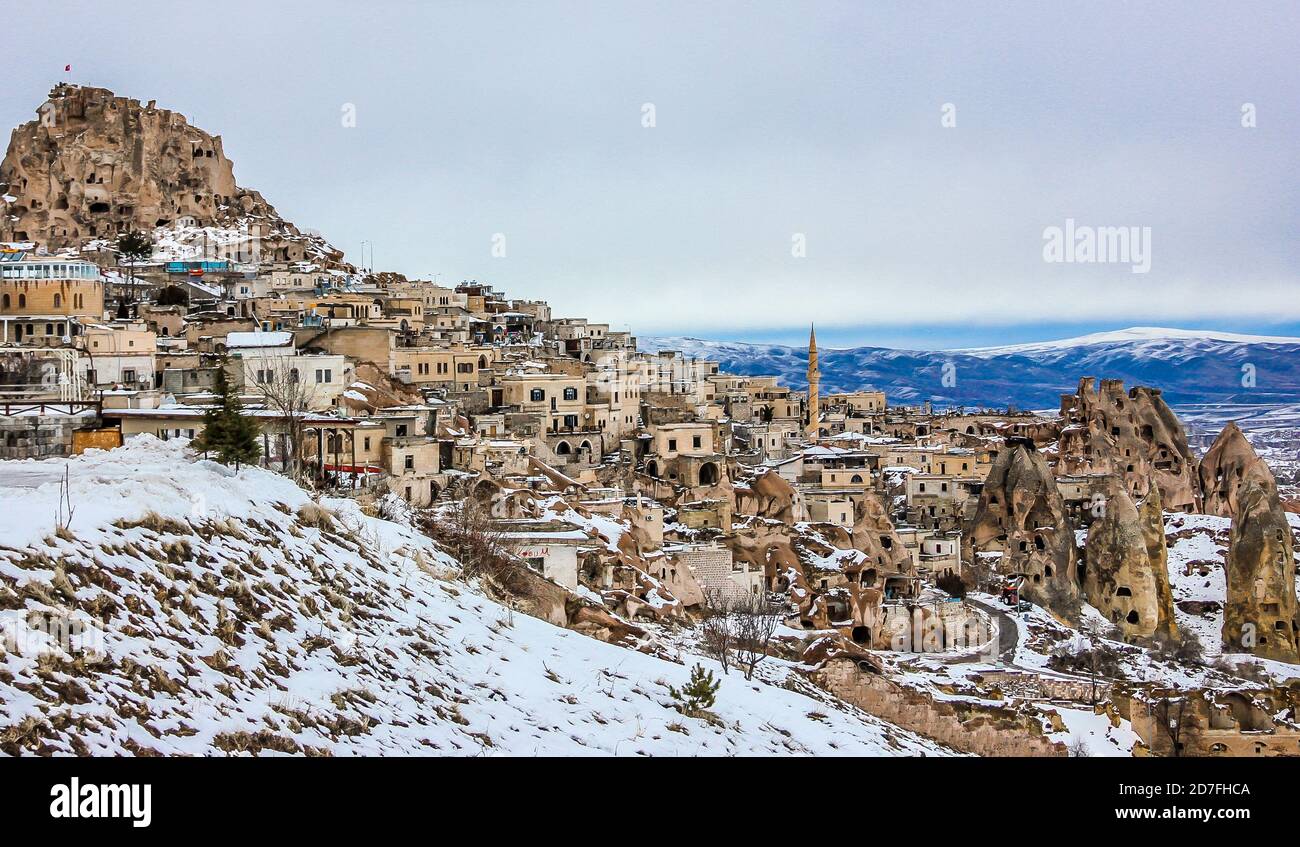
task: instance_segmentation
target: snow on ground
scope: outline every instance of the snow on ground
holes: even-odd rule
[[[1248,662],[1257,666],[1279,682],[1300,676],[1300,665],[1256,658],[1248,654],[1222,654],[1223,603],[1226,597],[1226,557],[1232,519],[1224,517],[1167,513],[1165,530],[1169,551],[1168,565],[1178,627],[1195,633],[1204,647],[1207,660],[1212,661],[1220,657],[1234,663]],[[1218,607],[1198,614],[1178,608],[1181,601],[1195,601],[1217,603]],[[1287,514],[1293,530],[1300,524],[1300,516]]]
[[[1231,522],[1230,518],[1202,515],[1167,514],[1165,530],[1168,549],[1168,567],[1175,608],[1175,622],[1180,629],[1194,632],[1210,656],[1217,656],[1221,651],[1223,617],[1222,605],[1226,597],[1226,573],[1224,565]],[[1218,609],[1201,614],[1191,613],[1179,608],[1179,604],[1188,601],[1218,604]]]
[[[1052,740],[1070,745],[1081,744],[1087,755],[1093,757],[1130,757],[1135,744],[1140,740],[1128,721],[1121,721],[1119,727],[1113,726],[1108,716],[1084,709],[1073,709],[1055,705],[1055,710],[1066,726],[1065,731],[1051,734]]]
[[[1169,512],[1165,514],[1165,530],[1168,549],[1168,567],[1174,604],[1175,622],[1181,632],[1193,632],[1204,649],[1204,663],[1191,665],[1161,658],[1153,652],[1111,638],[1113,627],[1099,611],[1085,602],[1080,628],[1067,626],[1040,607],[1012,614],[1019,636],[1013,664],[1041,672],[1050,667],[1053,653],[1061,651],[1081,652],[1097,642],[1116,654],[1127,680],[1156,680],[1175,687],[1237,687],[1254,684],[1255,672],[1245,681],[1227,666],[1245,663],[1278,683],[1300,676],[1300,665],[1260,659],[1247,654],[1222,654],[1221,636],[1226,588],[1225,562],[1231,522],[1230,518]],[[1295,529],[1300,529],[1300,516],[1289,516]],[[993,604],[997,599],[987,595],[973,595]],[[1086,539],[1086,531],[1079,532],[1079,541]],[[1204,604],[1199,611],[1192,604]]]
[[[685,652],[681,664],[596,641],[502,607],[459,579],[456,565],[423,536],[400,524],[365,516],[351,501],[325,500],[331,515],[285,478],[259,468],[230,469],[191,457],[184,443],[141,436],[120,449],[35,464],[70,470],[73,519],[64,531],[54,526],[60,495],[57,481],[26,490],[0,486],[0,633],[0,751],[7,753],[175,754],[266,753],[362,754],[741,755],[773,754],[942,755],[950,751],[812,691],[783,663],[771,662],[754,682],[722,675],[713,721],[680,715],[667,688],[685,684],[692,664],[717,665]],[[50,652],[49,619],[105,622]]]

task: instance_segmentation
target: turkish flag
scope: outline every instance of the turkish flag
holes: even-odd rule
[[[70,72],[71,70],[71,66],[72,65],[69,64],[65,65],[65,72]]]

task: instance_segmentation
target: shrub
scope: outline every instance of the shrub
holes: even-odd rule
[[[527,586],[527,567],[502,544],[502,532],[496,526],[488,507],[472,496],[450,503],[438,510],[421,512],[416,518],[420,529],[461,565],[464,575],[469,578],[485,578],[509,594],[516,595],[524,593]]]
[[[1195,634],[1187,630],[1180,630],[1176,636],[1161,635],[1156,638],[1154,650],[1157,656],[1161,659],[1196,666],[1204,665],[1204,650],[1203,646]]]
[[[1114,679],[1124,679],[1125,675],[1121,661],[1121,653],[1105,644],[1097,644],[1091,647],[1074,653],[1067,649],[1055,651],[1048,661],[1048,667],[1057,670]]]
[[[947,574],[939,577],[936,581],[936,586],[940,589],[947,592],[950,597],[961,598],[965,598],[967,591],[967,586],[960,576],[953,574]]]
[[[323,530],[331,529],[333,525],[332,515],[327,509],[315,503],[305,503],[297,511],[298,522],[302,525]]]

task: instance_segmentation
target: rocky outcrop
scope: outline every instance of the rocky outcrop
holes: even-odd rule
[[[1057,472],[1062,475],[1112,474],[1122,481],[1133,499],[1144,497],[1153,481],[1159,488],[1162,502],[1167,510],[1190,512],[1199,510],[1200,496],[1195,460],[1188,446],[1184,429],[1157,389],[1139,386],[1125,393],[1121,380],[1103,379],[1098,389],[1094,378],[1083,378],[1075,395],[1063,395],[1061,402],[1062,431],[1060,436]]]
[[[1128,641],[1160,636],[1172,637],[1176,634],[1159,495],[1159,489],[1153,483],[1140,508],[1122,487],[1118,487],[1107,497],[1101,515],[1090,524],[1087,538],[1084,589],[1089,602],[1119,628]]]
[[[769,470],[763,470],[747,483],[737,482],[734,487],[735,511],[736,515],[750,515],[791,525],[809,519],[801,496],[792,484],[778,474]]]
[[[997,570],[1007,576],[1024,576],[1021,595],[1071,621],[1077,620],[1080,598],[1073,531],[1053,474],[1044,457],[1027,438],[1010,438],[995,460],[981,494],[972,527],[972,545],[975,552],[1001,552]]]
[[[1060,719],[1029,704],[1015,709],[981,701],[950,697],[939,699],[928,692],[903,684],[880,672],[870,663],[844,651],[838,651],[806,674],[812,682],[841,699],[875,716],[960,751],[982,756],[1061,757],[1069,755],[1065,745],[1052,740],[1044,731],[1044,723],[1056,724]]]
[[[1297,649],[1298,622],[1293,543],[1289,525],[1276,493],[1248,480],[1236,493],[1236,514],[1233,519],[1226,562],[1227,589],[1224,610],[1223,641],[1225,652],[1247,653],[1288,662],[1300,661]]]
[[[75,246],[94,239],[111,239],[131,229],[147,231],[180,225],[248,230],[250,242],[231,249],[256,251],[263,261],[340,261],[343,255],[316,236],[303,233],[280,217],[259,193],[236,185],[232,165],[223,152],[221,139],[190,125],[182,114],[114,94],[107,89],[58,84],[37,111],[38,118],[16,127],[0,169],[0,182],[8,199],[0,208],[0,240],[37,242],[51,248]]]
[[[891,577],[911,572],[911,558],[886,520],[882,534],[859,537],[844,527],[826,523],[807,524],[791,527],[768,520],[752,520],[736,527],[721,541],[730,551],[735,562],[763,570],[768,590],[787,595],[791,611],[789,625],[810,630],[839,629],[848,639],[880,649],[890,649],[882,605]],[[859,543],[871,549],[862,550]]]
[[[392,378],[386,371],[369,361],[360,361],[354,371],[354,381],[339,399],[339,406],[345,413],[372,415],[379,409],[420,403],[424,398],[419,391]]]
[[[1173,594],[1169,575],[1168,550],[1165,533],[1164,512],[1158,486],[1153,485],[1145,498],[1139,505],[1139,515],[1156,592],[1158,610],[1157,635],[1177,636],[1177,630],[1173,609]]]
[[[1241,489],[1251,482],[1268,492],[1277,492],[1277,486],[1274,476],[1266,463],[1260,458],[1235,422],[1229,422],[1202,459],[1198,470],[1199,482],[1203,495],[1203,512],[1222,517],[1236,517]]]
[[[882,572],[911,573],[913,562],[884,507],[875,495],[869,492],[855,503],[855,517],[851,535],[852,547],[865,553],[872,565]]]

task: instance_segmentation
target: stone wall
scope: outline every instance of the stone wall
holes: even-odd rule
[[[1044,737],[1040,718],[1031,711],[1017,711],[965,701],[937,701],[924,692],[901,685],[880,674],[861,670],[851,658],[833,658],[807,675],[814,683],[843,700],[881,719],[963,752],[986,756],[1063,757],[1068,754],[1067,746]]]
[[[0,459],[20,459],[65,456],[72,454],[73,431],[89,422],[87,416],[47,415],[0,416]]]

